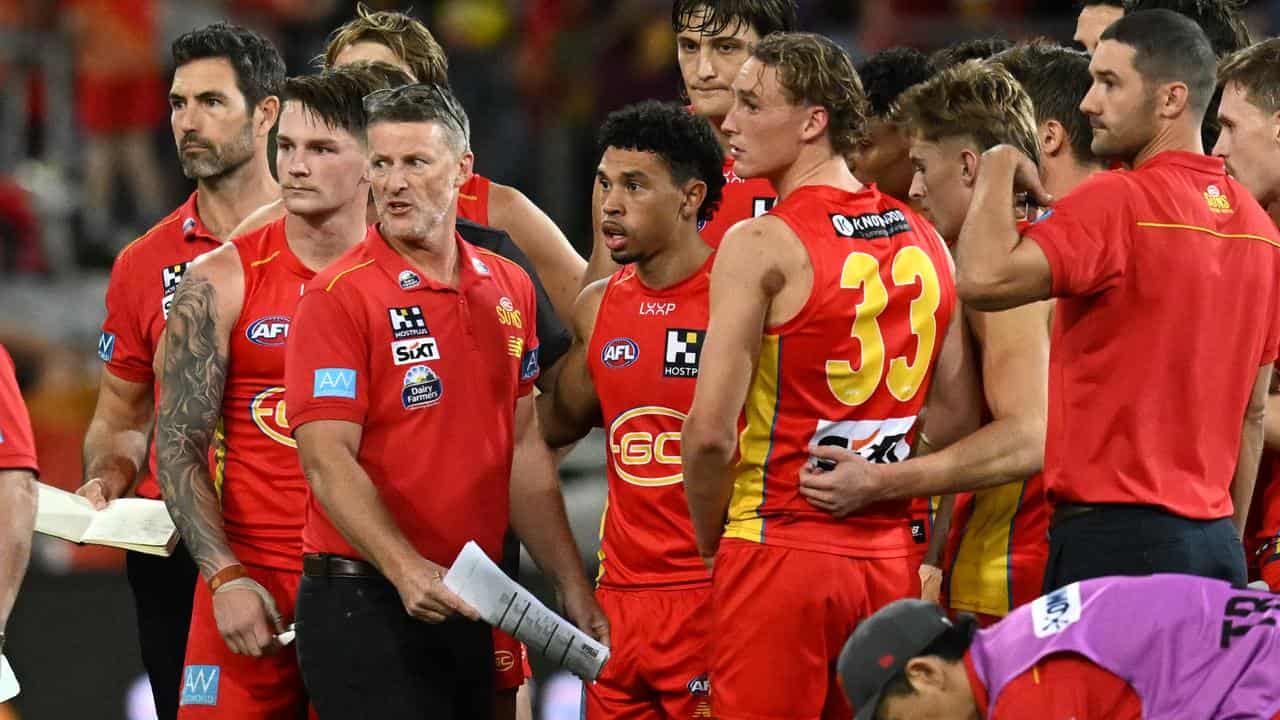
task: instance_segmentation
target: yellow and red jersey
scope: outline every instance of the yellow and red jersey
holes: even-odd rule
[[[659,290],[645,286],[631,265],[612,275],[603,296],[588,349],[588,367],[598,395],[607,437],[608,504],[601,525],[600,586],[619,588],[642,588],[709,583],[710,576],[697,551],[683,486],[680,438],[683,423],[691,406],[709,313],[709,276],[714,254],[694,274],[673,286]]]
[[[243,561],[284,570],[301,572],[301,535],[306,504],[307,487],[287,421],[285,399],[285,353],[290,325],[305,284],[315,275],[291,251],[285,237],[284,218],[234,240],[244,273],[243,307],[230,337],[220,436],[214,455],[214,484],[220,488],[225,531]]]
[[[914,553],[908,501],[881,503],[840,521],[809,504],[798,492],[799,472],[809,458],[809,444],[832,444],[850,448],[874,463],[906,460],[940,348],[956,304],[954,281],[945,247],[933,227],[903,204],[871,187],[855,193],[828,186],[803,186],[778,203],[770,213],[785,222],[808,250],[814,279],[809,299],[796,316],[783,324],[766,328],[743,414],[725,537],[856,557],[902,557]]]
[[[733,157],[726,156],[722,170],[726,183],[723,190],[723,195],[718,208],[710,218],[699,226],[699,233],[704,242],[713,248],[718,248],[727,230],[739,221],[760,216],[768,212],[777,202],[777,194],[770,183],[762,178],[743,179],[735,174]]]
[[[482,225],[489,226],[489,205],[491,182],[488,178],[474,173],[459,189],[457,208],[457,216]]]

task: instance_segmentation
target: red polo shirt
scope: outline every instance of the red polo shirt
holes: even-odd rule
[[[385,241],[374,225],[365,240],[309,282],[291,325],[286,364],[286,400],[292,432],[311,421],[338,419],[364,427],[357,458],[402,532],[425,558],[447,567],[468,540],[475,540],[492,558],[501,559],[502,539],[508,523],[508,492],[513,450],[514,409],[518,398],[528,394],[538,373],[535,294],[530,278],[517,264],[457,239],[459,284],[455,289],[427,279]],[[303,535],[304,552],[361,557],[330,522],[314,494],[309,498]]]
[[[153,362],[176,289],[190,261],[222,244],[202,223],[197,212],[197,193],[192,193],[185,203],[120,252],[115,261],[106,293],[106,314],[98,344],[98,353],[110,373],[126,381],[152,385],[156,403],[159,397],[158,383],[153,371]],[[141,497],[156,499],[161,496],[156,478],[154,448],[149,451],[148,464],[138,482],[136,493]]]
[[[1188,519],[1216,519],[1232,515],[1229,487],[1237,460],[1244,412],[1258,369],[1277,358],[1280,299],[1280,235],[1264,211],[1243,187],[1225,174],[1223,160],[1184,152],[1164,152],[1134,170],[1097,173],[1059,201],[1047,216],[1024,231],[1044,251],[1052,270],[1052,295],[1058,298],[1051,341],[1048,430],[1044,468],[1047,495],[1051,502],[1153,504]]]
[[[29,417],[18,386],[13,362],[5,348],[0,345],[0,470],[11,470],[26,469],[35,473],[39,473],[32,430]]]

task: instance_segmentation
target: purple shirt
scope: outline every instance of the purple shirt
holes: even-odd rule
[[[1018,609],[996,625],[977,633],[969,655],[993,705],[1006,685],[1044,658],[1055,653],[1077,653],[1128,682],[1142,701],[1144,720],[1269,720],[1280,711],[1280,595],[1237,589],[1223,581],[1169,574],[1146,577],[1103,578],[1071,584]]]

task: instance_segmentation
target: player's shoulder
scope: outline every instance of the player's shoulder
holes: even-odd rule
[[[523,291],[527,289],[532,297],[534,290],[534,285],[530,272],[522,264],[511,258],[492,250],[476,246],[472,246],[472,261],[474,271],[481,275],[491,275],[499,284]]]
[[[184,206],[175,209],[142,234],[126,245],[117,253],[115,264],[119,266],[141,262],[150,262],[162,265],[169,263],[169,249],[177,242],[185,241],[183,225]]]

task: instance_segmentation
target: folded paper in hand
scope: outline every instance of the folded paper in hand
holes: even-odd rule
[[[550,610],[525,589],[506,575],[474,542],[467,542],[444,578],[444,584],[480,613],[484,620],[514,637],[560,666],[589,681],[596,679],[609,656],[609,649]]]
[[[2,655],[0,655],[0,703],[5,702],[19,694],[20,690],[19,684],[7,659]]]
[[[178,534],[163,501],[137,498],[113,499],[102,511],[95,510],[87,498],[38,482],[38,506],[35,530],[39,532],[75,542],[109,546],[159,556],[171,556],[178,539]]]

